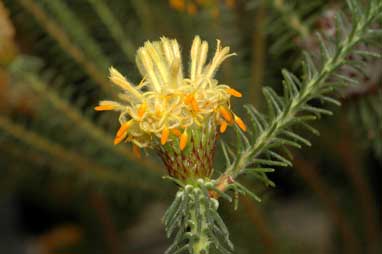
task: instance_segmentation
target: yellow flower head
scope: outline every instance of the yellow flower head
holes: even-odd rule
[[[180,48],[177,41],[163,37],[158,41],[152,42],[148,41],[137,51],[136,62],[139,70],[143,77],[142,81],[137,85],[133,84],[114,68],[110,67],[110,80],[122,89],[120,96],[122,103],[111,101],[102,101],[95,109],[99,111],[106,110],[121,111],[119,119],[121,126],[115,137],[115,145],[125,140],[132,142],[141,148],[148,147],[152,148],[172,142],[182,150],[187,146],[192,129],[201,129],[205,124],[212,125],[215,131],[220,124],[219,132],[224,132],[227,126],[235,123],[245,131],[246,127],[241,119],[230,110],[230,96],[241,97],[241,93],[226,85],[219,83],[214,77],[218,68],[225,59],[233,55],[228,47],[222,47],[218,39],[217,48],[211,61],[207,64],[208,43],[195,36],[190,53],[189,77],[184,77]]]

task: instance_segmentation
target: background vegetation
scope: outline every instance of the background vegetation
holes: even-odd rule
[[[314,32],[319,31],[330,38],[333,27],[332,15],[345,6],[343,1],[326,1],[246,0],[129,0],[2,0],[0,4],[0,253],[162,253],[168,244],[160,220],[176,189],[160,177],[166,173],[157,157],[144,154],[139,158],[128,145],[112,146],[113,135],[118,128],[115,115],[95,113],[93,108],[101,98],[113,97],[115,92],[107,79],[107,69],[111,64],[136,81],[140,79],[135,64],[135,50],[147,40],[155,40],[164,35],[175,38],[183,45],[183,54],[187,57],[192,38],[197,34],[214,45],[217,38],[239,55],[222,64],[219,79],[243,92],[244,98],[232,106],[239,111],[243,103],[249,102],[261,109],[265,104],[260,88],[265,85],[273,87],[277,91],[282,91],[282,67],[297,71],[302,58],[302,49],[314,54],[318,47],[314,41]],[[231,230],[231,237],[239,253],[376,253],[380,250],[381,226],[382,106],[382,60],[371,60],[365,56],[362,75],[343,68],[342,75],[359,80],[359,85],[342,91],[342,107],[327,106],[335,113],[332,117],[324,116],[313,125],[322,133],[317,137],[306,132],[313,145],[292,153],[294,168],[281,168],[268,176],[276,183],[276,188],[266,188],[255,179],[247,179],[264,200],[260,203],[241,197],[238,212],[234,212],[231,204],[223,202],[222,215]],[[361,46],[371,51],[380,52],[381,48],[371,43]],[[219,156],[215,164],[220,165],[223,160]],[[378,21],[373,27],[381,27],[382,21]]]

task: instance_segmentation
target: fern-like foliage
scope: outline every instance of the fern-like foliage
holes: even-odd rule
[[[291,48],[295,48],[298,41],[306,39],[312,35],[313,25],[315,21],[317,11],[321,8],[321,2],[317,1],[311,1],[308,3],[304,1],[296,1],[274,0],[266,0],[265,2],[270,10],[268,29],[268,32],[272,35],[276,37],[276,39],[269,49],[274,54],[280,54]]]
[[[318,135],[318,131],[308,123],[324,115],[332,115],[331,111],[311,103],[315,100],[336,105],[340,105],[339,101],[333,98],[333,91],[353,83],[352,79],[335,73],[340,67],[346,64],[352,64],[346,58],[358,43],[382,32],[381,30],[370,29],[370,24],[381,16],[382,6],[381,1],[371,1],[366,8],[357,1],[351,0],[347,2],[352,16],[352,20],[345,20],[344,15],[338,14],[337,19],[337,37],[333,44],[320,39],[321,53],[321,66],[316,66],[309,53],[304,53],[303,70],[302,79],[287,70],[282,71],[283,77],[284,95],[280,96],[271,88],[265,86],[263,93],[268,105],[268,114],[259,113],[251,104],[245,107],[251,120],[251,130],[249,135],[236,128],[236,134],[237,138],[236,151],[223,143],[222,147],[227,163],[226,169],[218,182],[223,190],[233,185],[229,183],[228,178],[236,179],[240,175],[248,173],[253,174],[268,185],[273,183],[266,177],[266,172],[272,171],[275,166],[289,166],[293,163],[284,154],[290,154],[288,147],[300,148],[304,145],[310,146],[310,142],[295,131],[296,127],[301,126],[313,133]],[[353,53],[363,55],[368,52],[356,51]],[[336,76],[336,82],[330,80],[332,76]],[[350,22],[352,28],[349,33],[348,28]]]
[[[380,105],[382,105],[382,96],[381,85],[375,87],[375,89],[371,94],[357,98],[353,98],[354,101],[349,101],[347,106],[349,117],[351,121],[354,126],[358,126],[361,128],[357,128],[358,135],[363,142],[363,145],[367,147],[372,149],[377,158],[382,162],[382,109]]]

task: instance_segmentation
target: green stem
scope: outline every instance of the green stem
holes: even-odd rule
[[[209,247],[210,243],[209,238],[207,234],[208,230],[208,225],[207,218],[206,214],[207,210],[204,203],[200,203],[200,210],[201,211],[197,212],[194,206],[190,211],[191,219],[195,225],[195,227],[191,227],[191,228],[190,232],[192,236],[198,236],[189,244],[191,244],[192,252],[194,254],[208,254],[209,252]],[[200,191],[194,191],[195,195],[199,195]],[[200,230],[196,225],[198,224],[198,220],[200,225]]]
[[[166,212],[163,219],[168,237],[175,236],[173,244],[168,248],[165,254],[175,254],[187,252],[190,254],[208,254],[211,246],[223,253],[231,253],[233,250],[233,245],[229,238],[229,232],[217,210],[219,204],[217,200],[209,196],[209,192],[214,183],[198,179],[193,185],[189,184],[181,188],[176,195],[175,199]]]

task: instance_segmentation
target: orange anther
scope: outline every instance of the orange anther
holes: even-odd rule
[[[200,112],[199,107],[196,100],[195,99],[194,97],[192,101],[191,100],[191,105],[194,111],[198,112],[199,110]]]
[[[188,14],[193,15],[197,12],[197,9],[195,5],[196,4],[190,3],[189,4],[187,7],[187,10]]]
[[[221,106],[219,110],[220,112],[220,113],[227,122],[230,123],[232,122],[232,116],[231,112],[224,107]]]
[[[242,94],[238,91],[232,88],[228,88],[226,89],[227,93],[228,93],[235,97],[242,97]]]
[[[179,129],[175,128],[174,128],[172,129],[171,130],[171,131],[174,135],[178,137],[182,135],[182,134]]]
[[[227,122],[223,121],[222,120],[220,127],[220,133],[224,133],[226,131],[227,127]]]
[[[247,128],[245,124],[240,117],[239,117],[235,115],[234,117],[235,119],[236,124],[240,127],[240,130],[241,128],[244,132],[248,129]]]
[[[190,105],[193,99],[193,95],[191,94],[189,94],[185,96],[184,100],[185,104]]]
[[[147,104],[146,103],[142,103],[138,109],[138,112],[137,113],[139,118],[142,118],[144,114],[145,113],[147,108]]]
[[[126,137],[128,128],[130,127],[130,122],[127,122],[121,125],[121,126],[117,132],[115,137],[114,142],[115,145],[118,144]]]
[[[115,106],[111,105],[98,105],[100,106],[96,106],[94,109],[97,111],[104,111],[111,110],[115,109]]]
[[[166,144],[167,140],[168,140],[169,132],[168,128],[166,127],[162,130],[161,139],[161,143],[162,145]]]
[[[162,112],[160,108],[158,107],[160,106],[156,106],[155,110],[155,114],[158,118],[159,117],[162,115]]]
[[[183,151],[186,146],[188,139],[188,135],[186,129],[182,134],[180,138],[179,144],[181,152],[182,151],[182,149]]]
[[[135,144],[133,144],[132,149],[134,155],[139,159],[141,158],[141,149]]]
[[[177,10],[184,10],[185,6],[185,1],[183,0],[170,0],[170,6]]]
[[[184,102],[184,103],[191,106],[193,110],[197,112],[200,111],[199,108],[198,104],[193,94],[189,94],[185,97]]]

